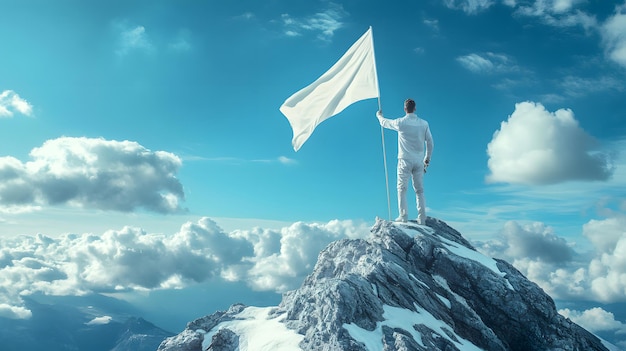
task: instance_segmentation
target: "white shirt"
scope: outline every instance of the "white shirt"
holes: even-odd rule
[[[430,161],[430,159],[434,145],[428,122],[419,118],[415,113],[407,113],[405,116],[397,119],[387,119],[378,114],[377,115],[381,126],[388,129],[394,130],[398,132],[398,158],[416,162],[420,161],[421,159]]]

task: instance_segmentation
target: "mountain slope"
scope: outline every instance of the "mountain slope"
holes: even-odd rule
[[[130,318],[123,324],[118,336],[115,347],[110,350],[113,351],[149,351],[147,350],[153,351],[156,345],[158,345],[167,337],[171,336],[172,334],[161,329],[149,322],[141,318]]]
[[[190,323],[182,333],[163,342],[158,350],[209,350],[213,351],[236,350],[377,350],[508,350],[512,351],[535,350],[608,350],[598,338],[557,313],[553,300],[506,261],[491,259],[479,253],[456,231],[441,221],[429,217],[425,227],[410,222],[404,224],[378,220],[372,229],[372,236],[366,240],[341,240],[332,243],[320,253],[317,264],[300,288],[285,294],[279,306],[272,308],[262,308],[233,305],[227,312],[218,312]]]
[[[101,295],[75,296],[52,296],[39,295],[32,297],[23,297],[27,308],[32,311],[32,318],[21,320],[8,319],[0,317],[0,351],[32,351],[36,350],[57,351],[79,350],[102,351],[142,351],[155,350],[164,339],[173,334],[163,330],[140,318],[132,317],[129,313],[139,312],[123,301]]]

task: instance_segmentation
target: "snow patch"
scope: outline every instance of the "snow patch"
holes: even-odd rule
[[[287,351],[302,350],[298,345],[304,337],[293,330],[288,329],[281,321],[284,313],[279,315],[270,317],[269,312],[276,307],[255,307],[251,306],[246,308],[235,316],[234,320],[226,321],[219,324],[204,335],[204,340],[202,346],[203,351],[210,346],[213,337],[221,328],[227,328],[239,336],[239,351]]]
[[[415,281],[420,284],[424,287],[428,289],[430,288],[427,284],[420,280],[411,273],[409,273],[409,276]]]
[[[436,318],[426,310],[414,304],[417,311],[395,307],[387,305],[383,306],[384,311],[383,315],[384,321],[378,322],[376,327],[372,332],[364,329],[353,323],[343,325],[353,339],[364,344],[369,351],[383,351],[382,334],[382,326],[386,326],[392,328],[400,328],[410,333],[414,340],[423,347],[425,347],[420,333],[413,328],[407,328],[407,326],[424,325],[440,336],[448,340],[455,345],[461,350],[466,351],[484,351],[469,341],[460,337],[446,324],[440,320]],[[453,334],[457,341],[450,337],[448,333]]]
[[[513,286],[510,283],[506,277],[506,273],[500,271],[497,266],[497,262],[492,258],[486,256],[479,252],[458,244],[454,242],[443,237],[439,237],[442,242],[447,249],[458,256],[467,258],[476,262],[484,266],[505,279],[507,286],[510,290],[514,290]]]
[[[371,286],[374,293],[374,295],[378,296],[378,292],[377,287],[374,283],[371,283]]]
[[[433,228],[423,225],[402,223],[406,228],[401,228],[403,232],[411,237],[415,236],[415,230],[419,231],[421,234],[425,234],[435,236],[440,239],[444,246],[451,252],[461,257],[464,257],[479,263],[488,268],[501,277],[505,278],[507,284],[507,288],[514,291],[514,288],[506,278],[506,273],[500,271],[495,260],[480,253],[457,243],[444,237],[437,235]],[[413,229],[413,231],[406,231],[407,228]]]
[[[433,280],[439,285],[451,294],[457,301],[458,302],[465,307],[470,310],[473,310],[468,304],[465,298],[455,293],[449,286],[446,279],[438,275],[433,275]]]
[[[451,308],[451,304],[450,300],[439,294],[436,294],[436,295],[447,307],[449,309]]]

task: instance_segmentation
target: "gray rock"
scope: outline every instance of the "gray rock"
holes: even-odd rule
[[[378,219],[372,230],[372,236],[366,240],[342,240],[331,243],[320,254],[316,266],[299,289],[284,294],[281,303],[271,313],[280,317],[285,326],[303,336],[298,348],[307,351],[368,350],[366,344],[374,334],[379,349],[386,351],[458,350],[518,351],[567,350],[607,350],[598,338],[559,314],[552,299],[507,262],[486,257],[476,251],[462,235],[440,220],[429,218],[424,227],[411,222],[401,224]],[[204,335],[223,321],[233,321],[247,307],[234,304],[229,311],[216,313],[190,323],[182,333],[163,342],[158,350],[201,350]],[[233,330],[223,328],[214,331],[208,350],[215,351],[239,350],[239,337]],[[394,312],[406,316],[402,323],[392,322]],[[351,334],[350,330],[357,330],[371,336],[366,341],[360,336]]]

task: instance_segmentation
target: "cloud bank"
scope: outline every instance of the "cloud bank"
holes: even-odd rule
[[[592,220],[583,226],[583,234],[592,244],[591,252],[574,252],[575,244],[557,236],[551,228],[539,223],[521,225],[516,222],[507,222],[501,232],[499,238],[483,242],[474,242],[478,250],[489,256],[503,259],[511,263],[530,280],[536,283],[554,299],[568,301],[596,301],[604,303],[621,303],[626,301],[626,235],[626,213],[622,211],[602,220]],[[626,332],[626,325],[615,319],[615,315],[600,308],[594,308],[582,311],[563,309],[558,312],[591,331],[611,334],[617,339],[623,340]]]
[[[0,312],[0,316],[17,319],[31,317],[31,312],[24,307],[21,296],[37,293],[56,295],[74,295],[139,290],[179,288],[211,279],[246,282],[252,289],[281,292],[297,287],[312,270],[320,251],[330,242],[345,238],[361,238],[369,235],[369,226],[348,221],[332,221],[325,224],[307,224],[299,222],[278,230],[257,229],[226,233],[210,219],[204,218],[183,224],[178,232],[172,235],[150,234],[138,228],[126,227],[119,230],[110,230],[99,236],[90,234],[77,235],[71,234],[55,238],[39,235],[34,237],[24,236],[11,239],[0,239]]]
[[[46,141],[42,146],[34,149],[30,153],[31,161],[23,162],[13,157],[0,157],[0,209],[28,208],[33,206],[66,204],[79,207],[128,212],[141,208],[161,213],[173,213],[181,210],[179,203],[184,197],[182,185],[175,176],[182,162],[176,155],[161,151],[152,152],[134,141],[111,141],[102,139],[63,137]]]
[[[539,284],[552,298],[566,300],[592,300],[607,303],[626,302],[626,239],[626,213],[619,212],[603,220],[591,220],[582,227],[583,234],[591,243],[593,247],[590,252],[574,252],[572,244],[555,235],[550,228],[541,223],[537,223],[523,226],[511,221],[505,225],[499,239],[481,242],[476,245],[481,251],[490,256],[504,259],[511,263],[532,281]]]
[[[0,316],[17,319],[30,317],[32,312],[25,308],[21,297],[36,293],[67,295],[184,288],[194,284],[209,281],[215,284],[222,282],[244,282],[254,290],[282,292],[297,288],[316,263],[319,252],[330,242],[346,238],[364,238],[370,235],[370,227],[362,223],[334,220],[324,224],[299,222],[276,230],[258,228],[226,232],[207,217],[183,224],[178,232],[169,235],[148,233],[139,228],[125,227],[119,230],[110,230],[101,235],[83,234],[69,234],[56,238],[39,235],[0,240]],[[478,249],[489,256],[506,259],[555,299],[612,302],[626,302],[626,284],[622,278],[626,275],[626,234],[623,230],[626,225],[626,214],[620,212],[603,220],[592,220],[583,227],[584,234],[593,245],[594,252],[580,253],[573,250],[574,244],[556,235],[551,228],[541,223],[521,224],[510,221],[504,226],[498,239],[474,244]],[[589,330],[620,332],[623,326],[603,310],[576,311],[562,310],[561,314],[581,320]]]
[[[548,112],[541,103],[523,102],[515,105],[515,110],[494,134],[487,148],[488,166],[491,173],[487,177],[487,182],[502,182],[514,184],[545,185],[577,180],[584,181],[604,181],[609,179],[613,171],[610,154],[597,150],[596,140],[580,127],[571,109],[560,109],[555,112]]]
[[[576,323],[582,326],[586,329],[592,332],[609,331],[617,330],[626,333],[626,325],[616,320],[615,319],[614,314],[606,311],[601,308],[596,307],[582,312],[575,310],[565,309],[559,310],[559,313],[570,319]]]

